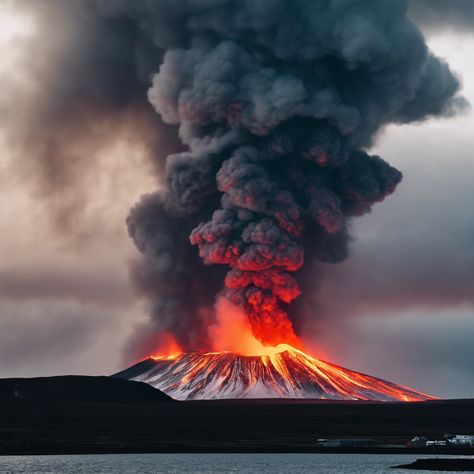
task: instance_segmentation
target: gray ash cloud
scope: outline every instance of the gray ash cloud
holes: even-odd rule
[[[131,210],[127,223],[131,237],[144,257],[130,272],[137,290],[147,298],[152,323],[143,330],[146,337],[164,331],[172,333],[186,350],[207,347],[207,326],[212,319],[216,295],[224,295],[246,311],[256,336],[267,344],[293,340],[303,316],[297,309],[306,296],[300,287],[315,278],[311,264],[316,261],[337,262],[347,257],[351,218],[370,211],[371,206],[393,192],[403,175],[381,158],[367,153],[377,136],[387,124],[417,122],[433,116],[452,115],[464,102],[458,97],[459,81],[443,60],[431,54],[421,33],[407,15],[408,3],[398,0],[248,0],[158,0],[154,1],[96,0],[69,3],[50,0],[43,3],[23,2],[52,24],[62,25],[49,34],[55,41],[41,45],[40,51],[49,52],[49,47],[68,37],[69,44],[46,56],[48,74],[37,75],[49,98],[47,107],[42,101],[28,101],[26,127],[21,119],[11,134],[18,146],[38,157],[45,175],[36,177],[40,185],[68,192],[61,183],[69,183],[71,136],[81,145],[95,146],[89,131],[101,115],[111,119],[121,111],[130,112],[131,123],[141,119],[152,158],[162,182],[158,192],[143,197]],[[154,142],[154,134],[164,130],[169,138],[164,149]],[[32,70],[43,71],[40,61]],[[87,160],[87,153],[81,153],[79,161]]]
[[[393,192],[403,175],[380,158],[366,152],[386,124],[415,122],[433,116],[453,114],[463,101],[456,97],[460,83],[444,61],[430,53],[418,28],[407,17],[407,4],[397,1],[293,1],[244,2],[217,0],[206,2],[156,2],[147,6],[141,3],[129,9],[126,3],[100,2],[104,13],[132,17],[165,53],[148,92],[148,99],[165,123],[176,125],[186,151],[167,157],[165,185],[156,195],[144,198],[131,212],[128,222],[130,233],[147,259],[145,266],[153,268],[156,287],[149,294],[156,308],[152,313],[160,329],[174,333],[185,348],[194,346],[188,334],[203,333],[203,320],[192,316],[211,306],[217,292],[245,309],[256,337],[268,344],[295,340],[293,322],[298,326],[298,311],[288,318],[288,305],[301,294],[298,281],[312,277],[303,268],[314,260],[336,262],[346,258],[349,239],[348,223],[352,217],[370,211],[371,206]],[[188,246],[187,239],[198,248],[203,264],[196,261],[196,253]],[[222,265],[227,273],[221,284],[217,276]],[[145,209],[160,217],[153,221]],[[171,301],[172,311],[162,310]],[[169,297],[169,281],[175,294]]]

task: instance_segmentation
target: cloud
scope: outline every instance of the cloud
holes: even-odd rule
[[[474,3],[470,0],[409,0],[410,14],[414,21],[430,34],[440,30],[464,30],[468,32],[474,32]]]
[[[96,198],[97,184],[113,168],[115,174],[125,162],[120,147],[128,153],[128,171],[124,166],[122,170],[129,175],[133,167],[139,168],[138,175],[146,174],[156,183],[160,176],[164,158],[167,153],[177,149],[172,127],[164,125],[145,100],[148,83],[148,69],[137,52],[146,50],[133,26],[121,20],[103,19],[93,14],[87,3],[50,0],[39,2],[21,0],[17,2],[8,2],[9,9],[0,10],[0,22],[3,14],[29,22],[33,26],[27,34],[19,30],[0,45],[8,60],[0,60],[0,111],[1,137],[9,155],[7,170],[9,179],[26,188],[41,202],[58,231],[76,238],[86,237],[103,219],[89,209]],[[120,187],[114,185],[114,176],[112,172],[108,182],[115,193],[120,194]]]
[[[125,279],[112,272],[110,268],[102,269],[82,268],[78,265],[65,268],[57,267],[54,261],[53,265],[28,267],[22,269],[14,268],[0,270],[0,298],[4,301],[8,300],[21,302],[30,299],[39,299],[48,300],[61,299],[74,300],[78,302],[89,302],[103,306],[113,307],[128,304],[133,300],[130,287]]]
[[[368,315],[360,318],[335,321],[323,329],[326,344],[325,356],[341,365],[409,386],[433,395],[446,398],[472,398],[474,394],[474,348],[472,344],[472,335],[474,331],[474,320],[471,307],[462,307],[455,310],[419,312],[419,311],[396,312],[390,317],[381,318],[377,315]]]
[[[33,376],[40,376],[75,373],[105,375],[121,368],[116,353],[120,351],[127,333],[126,316],[123,311],[112,308],[97,307],[90,303],[79,304],[70,301],[44,300],[13,301],[9,302],[2,299],[0,314],[0,377]],[[125,307],[125,314],[131,307]]]

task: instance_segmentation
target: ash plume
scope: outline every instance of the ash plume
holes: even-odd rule
[[[131,16],[152,36],[155,45],[165,51],[147,98],[165,123],[177,125],[185,151],[167,158],[165,184],[157,194],[144,198],[132,211],[128,220],[130,234],[147,259],[146,264],[152,270],[154,317],[187,348],[195,344],[188,334],[203,333],[206,321],[193,315],[210,308],[217,292],[244,309],[256,338],[267,344],[296,341],[297,311],[288,316],[289,304],[301,294],[299,281],[312,277],[303,269],[312,261],[338,262],[347,256],[350,218],[370,211],[371,206],[393,192],[403,176],[381,158],[367,153],[377,134],[389,123],[410,123],[434,116],[453,114],[463,101],[456,96],[461,84],[445,63],[428,51],[423,35],[407,16],[407,3],[398,1],[345,0],[244,2],[217,0],[197,3],[188,1],[139,3],[130,9],[126,2],[101,2],[101,8],[109,14]],[[205,265],[200,265],[188,244],[196,246]],[[219,266],[226,270],[225,278],[219,283]]]
[[[453,114],[464,102],[457,95],[461,84],[445,62],[429,52],[422,34],[408,16],[409,3],[401,0],[158,0],[154,1],[104,0],[23,2],[17,3],[32,9],[51,32],[24,70],[35,79],[42,94],[27,95],[9,121],[14,124],[9,139],[21,151],[34,184],[76,207],[85,188],[80,180],[101,137],[97,124],[105,119],[113,135],[116,116],[121,114],[138,129],[136,136],[146,141],[161,186],[155,193],[145,196],[131,210],[127,221],[129,233],[144,258],[131,267],[132,283],[147,298],[151,324],[140,329],[133,350],[150,351],[157,333],[172,333],[184,349],[200,349],[209,346],[207,327],[213,322],[216,296],[223,296],[244,310],[258,339],[267,344],[296,341],[304,311],[299,310],[307,283],[314,281],[313,262],[341,262],[348,254],[351,218],[364,214],[393,191],[403,176],[381,158],[367,152],[386,124],[418,122],[430,117]],[[61,213],[74,222],[75,213],[68,207]],[[166,141],[155,141],[157,135],[167,135]]]

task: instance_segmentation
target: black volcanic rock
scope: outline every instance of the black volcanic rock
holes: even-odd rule
[[[143,403],[172,401],[172,398],[160,391],[144,383],[107,377],[79,376],[56,376],[56,377],[0,379],[0,402],[77,402],[110,403]]]

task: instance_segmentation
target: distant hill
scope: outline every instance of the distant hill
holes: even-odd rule
[[[100,403],[136,403],[169,402],[173,399],[161,391],[143,383],[108,377],[76,376],[58,376],[54,377],[0,379],[0,402],[77,402]]]

